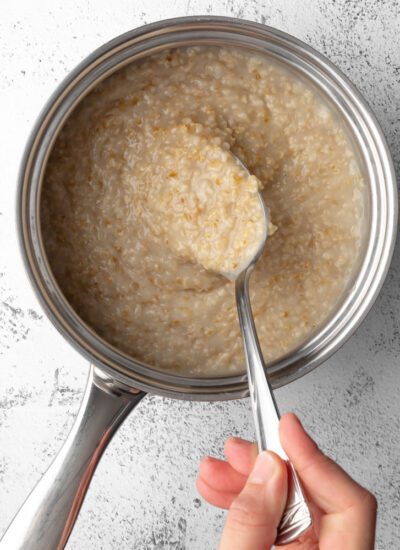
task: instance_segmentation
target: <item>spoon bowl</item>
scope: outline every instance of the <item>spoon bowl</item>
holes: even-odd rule
[[[240,275],[243,272],[250,268],[254,268],[264,249],[267,238],[269,234],[270,218],[269,212],[262,197],[261,193],[259,190],[257,194],[262,210],[262,215],[264,230],[260,239],[258,247],[253,255],[249,257],[248,261],[244,264],[240,264],[236,270],[232,272],[218,272],[223,276],[231,280],[236,280]],[[248,169],[240,159],[235,154],[231,153],[232,156],[239,165],[248,176],[252,176]]]

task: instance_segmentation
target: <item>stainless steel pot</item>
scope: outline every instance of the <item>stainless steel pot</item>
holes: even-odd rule
[[[325,58],[305,44],[286,34],[256,23],[223,17],[184,17],[151,24],[129,32],[102,46],[79,65],[58,88],[41,114],[28,143],[21,167],[18,201],[18,223],[22,250],[27,270],[35,290],[47,314],[60,331],[92,364],[85,396],[75,424],[64,446],[50,468],[23,505],[0,543],[1,550],[30,549],[61,549],[65,545],[82,502],[92,474],[105,447],[122,421],[147,392],[183,399],[198,400],[221,400],[247,396],[247,383],[245,375],[214,378],[192,378],[165,373],[132,359],[103,341],[78,317],[64,298],[50,270],[43,247],[40,226],[40,192],[48,156],[60,128],[79,101],[99,82],[128,63],[167,48],[190,45],[218,45],[243,47],[266,56],[294,71],[320,94],[336,113],[354,147],[363,176],[367,184],[366,211],[367,225],[360,258],[347,289],[332,315],[303,346],[267,367],[273,387],[281,386],[309,372],[336,351],[354,331],[370,309],[380,289],[388,269],[394,245],[397,219],[397,200],[394,170],[384,137],[371,110],[352,84]]]

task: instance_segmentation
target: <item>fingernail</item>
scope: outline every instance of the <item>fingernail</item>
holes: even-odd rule
[[[254,467],[249,476],[249,482],[256,484],[264,484],[271,479],[275,472],[276,472],[277,466],[276,460],[274,458],[268,451],[264,451],[259,454],[256,460]]]
[[[237,437],[231,437],[230,439],[231,443],[238,445],[247,445],[252,444],[248,441]]]

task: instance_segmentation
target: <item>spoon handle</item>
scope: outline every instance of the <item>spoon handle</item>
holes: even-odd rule
[[[236,280],[235,287],[238,314],[242,336],[255,428],[259,451],[268,450],[273,451],[286,461],[288,470],[288,495],[285,510],[278,528],[276,544],[287,544],[297,539],[301,533],[311,525],[311,516],[296,473],[280,443],[278,427],[280,415],[273,393],[266,374],[266,369],[256,331],[249,296],[249,280],[253,266],[249,266],[249,268],[241,273]]]

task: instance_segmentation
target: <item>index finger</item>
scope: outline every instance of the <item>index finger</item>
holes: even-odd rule
[[[291,412],[282,417],[279,428],[281,442],[284,449],[294,466],[305,488],[315,503],[326,513],[340,512],[354,506],[359,506],[364,503],[372,506],[373,496],[369,492],[354,481],[343,469],[321,452],[315,442],[308,436],[297,417]]]

